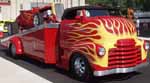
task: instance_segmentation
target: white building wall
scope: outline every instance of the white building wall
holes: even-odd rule
[[[5,19],[4,18],[4,17],[9,18],[10,18],[10,16],[11,10],[9,6],[5,6],[1,8],[1,12],[2,18],[1,20]],[[3,11],[3,10],[7,10],[8,11]],[[8,14],[10,15],[7,15]]]
[[[64,8],[67,8],[77,6],[84,5],[85,4],[85,0],[11,0],[11,4],[9,5],[0,5],[1,9],[1,12],[0,12],[2,16],[2,20],[8,20],[15,19],[19,14],[21,9],[22,10],[27,10],[31,9],[32,5],[31,7],[31,3],[34,3],[38,5],[38,3],[52,3],[50,2],[63,3],[64,4]]]
[[[16,4],[17,4],[15,0],[12,0],[11,3],[11,5],[7,5],[1,6],[2,19],[5,20],[14,19],[11,17],[15,17],[17,13],[17,11],[16,6],[17,8]]]
[[[84,6],[85,4],[85,0],[80,0],[80,6]]]
[[[72,4],[73,2],[72,6],[78,6],[78,1],[80,0],[72,0]],[[80,5],[80,4],[79,3],[79,5]]]

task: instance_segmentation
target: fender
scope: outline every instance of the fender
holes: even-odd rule
[[[16,48],[16,54],[23,54],[23,46],[20,38],[18,37],[14,37],[10,39],[10,44],[14,44]]]

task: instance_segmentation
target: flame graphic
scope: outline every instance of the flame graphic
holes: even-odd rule
[[[110,18],[108,19],[102,18],[102,20],[101,20],[103,23],[107,31],[114,34],[119,35],[127,33],[133,34],[137,31],[136,30],[133,23],[128,21],[127,19],[121,18],[120,19],[116,18]]]
[[[98,28],[97,28],[101,23],[98,21],[94,21],[96,22],[91,22],[80,24],[82,23],[75,23],[69,24],[70,29],[69,27],[68,30],[64,32],[65,35],[63,39],[65,40],[65,44],[64,42],[65,47],[68,47],[72,51],[79,50],[77,51],[85,54],[85,55],[89,55],[89,56],[92,60],[93,57],[91,55],[96,55],[96,46],[94,42],[96,40],[102,39],[101,38],[101,37],[98,33]]]
[[[65,40],[65,42],[63,42],[64,47],[69,49],[70,51],[71,49],[71,52],[75,51],[80,52],[86,55],[89,55],[87,56],[91,58],[90,59],[94,60],[95,59],[95,55],[97,55],[96,48],[97,43],[94,41],[97,41],[101,39],[102,38],[100,32],[99,34],[100,28],[104,27],[107,32],[115,35],[121,35],[125,33],[133,33],[135,32],[135,28],[132,23],[128,22],[127,20],[122,18],[123,19],[119,18],[120,19],[116,18],[101,18],[101,19],[89,21],[84,23],[75,23],[69,24],[69,28],[67,28],[67,29],[64,33],[65,35],[63,36],[63,40]]]

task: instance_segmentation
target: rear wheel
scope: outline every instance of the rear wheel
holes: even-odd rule
[[[11,44],[9,48],[9,52],[11,56],[12,57],[16,59],[18,58],[18,56],[16,52],[16,46],[13,44]]]
[[[92,75],[93,77],[92,72],[89,65],[88,61],[85,57],[78,54],[78,55],[73,56],[72,60],[71,61],[71,71],[76,79],[78,79],[82,81],[89,81],[92,77]]]

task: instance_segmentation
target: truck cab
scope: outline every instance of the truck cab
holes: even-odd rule
[[[90,77],[91,71],[90,73],[91,69],[94,76],[102,76],[117,73],[124,73],[131,72],[135,70],[140,66],[144,66],[146,62],[147,51],[149,47],[148,48],[148,43],[138,39],[137,36],[136,28],[135,28],[134,24],[125,18],[120,16],[120,13],[108,8],[95,6],[96,7],[90,6],[85,6],[81,7],[77,7],[68,9],[64,11],[64,15],[63,15],[61,24],[60,25],[60,48],[64,50],[61,52],[65,56],[61,56],[62,60],[61,64],[65,65],[72,66],[70,67],[75,74],[78,78],[83,79]]]

